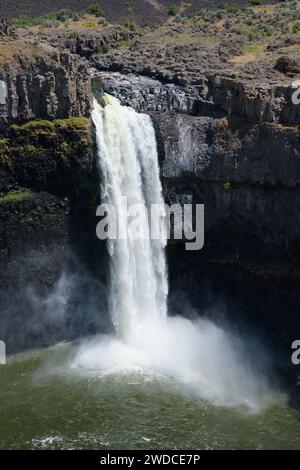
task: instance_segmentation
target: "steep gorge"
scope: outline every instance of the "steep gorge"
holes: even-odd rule
[[[185,286],[189,287],[196,304],[207,303],[197,295],[208,272],[231,276],[243,285],[266,289],[299,302],[300,217],[299,194],[300,158],[299,153],[299,107],[293,105],[291,99],[294,89],[290,85],[262,87],[251,85],[225,74],[208,76],[197,85],[161,81],[145,76],[102,72],[98,62],[98,73],[93,69],[93,88],[115,95],[121,102],[150,115],[155,126],[165,198],[167,202],[205,203],[205,248],[192,256],[186,254],[181,244],[169,246],[171,290],[175,293]],[[65,308],[64,326],[55,326],[56,318],[33,328],[37,321],[31,288],[44,299],[60,286],[61,275],[65,272],[77,277],[81,271],[84,282],[75,289],[105,312],[106,255],[104,246],[95,237],[95,208],[99,200],[99,178],[94,133],[90,118],[92,93],[89,63],[71,53],[48,46],[32,44],[29,40],[24,47],[17,43],[12,59],[10,55],[10,43],[8,39],[5,44],[7,56],[1,66],[0,77],[5,89],[0,107],[0,210],[1,226],[0,241],[2,326],[13,316],[28,326],[16,341],[10,327],[8,335],[12,350],[52,342],[58,339],[96,331],[107,325],[105,318],[98,324],[83,302],[72,292]],[[279,330],[285,317],[274,321],[266,311],[264,325]],[[100,269],[94,258],[96,252],[104,258]],[[51,334],[39,334],[50,326]],[[81,310],[82,323],[75,315]],[[288,319],[284,324],[288,329]]]

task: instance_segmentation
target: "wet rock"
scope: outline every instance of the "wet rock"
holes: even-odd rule
[[[112,73],[98,72],[94,69],[93,75],[101,80],[102,86],[104,91],[116,97],[123,103],[132,107],[139,112],[164,111],[172,111],[180,113],[188,113],[193,114],[199,99],[199,94],[197,89],[190,87],[185,88],[171,84],[163,85],[160,81],[144,77],[138,77],[134,75],[122,75],[118,73]]]

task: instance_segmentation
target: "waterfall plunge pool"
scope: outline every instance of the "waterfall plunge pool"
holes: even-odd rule
[[[272,397],[272,403],[256,412],[246,410],[243,406],[222,406],[189,392],[176,378],[143,370],[135,370],[111,373],[77,368],[71,365],[80,348],[71,344],[61,344],[49,349],[9,357],[7,365],[0,368],[0,418],[2,425],[0,429],[0,448],[12,449],[198,449],[295,449],[300,447],[300,422],[298,412],[288,407],[281,396]]]

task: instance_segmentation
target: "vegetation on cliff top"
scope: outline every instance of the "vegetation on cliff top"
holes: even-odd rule
[[[79,21],[82,17],[84,20],[87,13],[96,17],[99,18],[104,16],[104,11],[99,3],[93,3],[86,6],[85,12],[78,13],[78,12],[71,9],[62,9],[58,11],[53,11],[40,16],[34,17],[29,16],[25,15],[21,15],[17,17],[10,20],[10,25],[15,28],[25,28],[37,26],[44,27],[56,27],[63,23],[67,23],[71,21]]]
[[[260,1],[252,1],[247,5],[241,7],[224,2],[220,2],[218,8],[200,8],[197,13],[189,14],[181,13],[176,15],[174,21],[178,30],[189,27],[191,20],[197,32],[206,35],[215,37],[220,33],[225,40],[228,35],[237,37],[238,40],[246,44],[250,42],[263,41],[269,42],[277,40],[283,41],[286,39],[295,40],[300,39],[300,2],[297,0],[291,0],[273,5],[260,5]]]
[[[5,138],[0,139],[0,164],[6,167],[11,167],[14,159],[17,159],[19,155],[30,157],[43,158],[50,152],[52,156],[60,159],[67,164],[70,156],[74,154],[81,155],[89,151],[90,145],[90,140],[91,124],[90,120],[84,117],[72,117],[67,119],[59,119],[51,121],[40,119],[30,121],[20,125],[14,124],[8,130]]]
[[[111,43],[104,41],[102,46],[91,52],[93,57],[107,53],[113,47],[130,49],[134,47],[135,40],[142,34],[146,43],[150,40],[174,42],[183,45],[190,43],[201,43],[209,40],[223,44],[232,41],[238,46],[245,49],[238,52],[232,61],[237,65],[253,61],[265,57],[265,52],[271,48],[277,47],[279,43],[289,42],[290,47],[296,42],[300,44],[300,2],[296,0],[288,0],[271,5],[267,5],[259,0],[248,0],[239,4],[224,0],[220,0],[207,7],[197,8],[197,2],[175,2],[167,7],[163,4],[160,24],[155,27],[149,27],[152,21],[141,23],[136,3],[132,4],[127,1],[124,5],[124,15],[116,29],[121,28],[132,36],[119,37]],[[11,20],[11,24],[16,27],[33,28],[32,33],[37,34],[36,27],[58,29],[65,28],[71,38],[76,38],[85,33],[87,29],[105,35],[106,28],[113,29],[102,16],[106,12],[107,6],[96,2],[85,5],[85,12],[76,13],[68,9],[52,12],[36,18],[21,17]],[[146,28],[140,28],[137,23],[143,24]],[[246,49],[254,45],[250,52]]]
[[[73,213],[90,210],[93,215],[99,200],[99,184],[96,169],[92,170],[95,164],[93,158],[93,145],[91,139],[91,120],[84,117],[71,117],[66,119],[57,119],[52,121],[41,119],[33,120],[20,125],[14,124],[7,130],[6,136],[0,139],[0,168],[8,177],[8,189],[5,194],[0,194],[0,203],[21,201],[30,198],[31,193],[22,189],[15,190],[7,192],[13,184],[30,187],[37,191],[44,190],[62,195],[71,193]]]
[[[49,141],[54,143],[61,142],[66,137],[72,137],[72,141],[74,144],[79,143],[82,145],[87,145],[91,126],[91,123],[89,119],[84,117],[72,117],[65,119],[57,119],[52,121],[41,119],[33,120],[20,125],[14,124],[12,125],[8,134],[12,134],[14,143],[20,144],[24,143],[33,142],[37,144],[45,144]]]

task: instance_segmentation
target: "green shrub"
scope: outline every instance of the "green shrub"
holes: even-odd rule
[[[69,39],[77,39],[78,37],[78,33],[73,31],[73,33],[72,31],[69,35]]]
[[[131,4],[129,3],[126,4],[126,9],[127,13],[131,14],[133,12],[133,8]]]
[[[32,18],[25,15],[20,16],[12,19],[9,23],[12,27],[17,28],[25,28],[35,26],[48,27],[57,26],[59,22],[66,22],[70,20],[78,21],[79,17],[78,13],[75,12],[69,9],[63,9],[59,11],[54,11],[38,17]]]
[[[61,9],[57,14],[57,20],[63,22],[67,21],[74,18],[75,14],[72,10],[68,9]]]
[[[19,202],[29,199],[33,198],[33,194],[30,190],[23,188],[19,188],[9,191],[8,193],[0,195],[0,204],[6,203]]]
[[[96,22],[90,21],[88,22],[86,22],[82,25],[85,27],[89,27],[87,28],[91,27],[95,27],[97,25]]]
[[[180,9],[178,5],[174,4],[173,4],[169,6],[168,14],[171,16],[175,16],[179,13]]]
[[[249,32],[248,36],[248,40],[251,41],[252,41],[256,40],[257,36],[254,32]]]
[[[55,26],[56,25],[56,21],[50,20],[46,20],[43,25],[46,28],[50,28]]]
[[[12,19],[9,23],[12,27],[17,28],[25,28],[31,26],[32,26],[32,19],[27,16],[27,15],[23,15]]]
[[[104,15],[104,11],[102,7],[99,3],[93,3],[89,5],[86,8],[87,13],[92,14],[90,15],[95,15],[96,17],[100,17]]]
[[[100,17],[98,21],[98,24],[104,26],[108,24],[108,22],[105,17]]]
[[[133,21],[127,20],[124,22],[124,26],[129,29],[129,30],[133,32],[137,31],[138,28],[136,23]]]
[[[235,33],[239,35],[242,35],[243,33],[243,29],[241,27],[237,27],[235,30]]]
[[[227,191],[229,190],[238,189],[238,184],[233,182],[227,182],[223,184],[223,189]]]
[[[298,33],[300,30],[300,23],[295,23],[293,26],[292,31],[294,34]]]
[[[237,14],[239,11],[239,6],[235,5],[230,5],[226,6],[226,9],[227,13],[234,15],[238,15]]]

